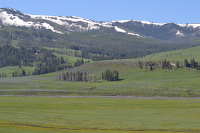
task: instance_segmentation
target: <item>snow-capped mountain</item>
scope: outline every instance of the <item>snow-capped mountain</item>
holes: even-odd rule
[[[167,23],[154,23],[145,21],[129,20],[125,20],[121,21],[118,21],[106,22],[113,26],[116,26],[133,31],[138,34],[142,36],[151,37],[167,40],[173,38],[180,38],[187,37],[191,38],[192,37],[196,37],[200,35],[200,23],[194,24],[185,24]]]
[[[36,29],[48,29],[52,31],[58,33],[63,34],[66,32],[62,32],[65,30],[75,32],[86,32],[92,30],[97,30],[101,28],[112,28],[116,30],[114,31],[125,33],[127,34],[139,36],[138,34],[134,34],[133,32],[128,32],[116,26],[112,26],[111,24],[107,23],[101,23],[93,21],[89,19],[85,19],[80,17],[72,16],[67,17],[65,16],[54,16],[38,15],[34,15],[26,14],[14,9],[8,8],[1,8],[0,11],[0,23],[5,25],[12,26],[23,26]],[[62,26],[61,30],[50,23],[48,22],[52,22],[55,23],[60,26]]]
[[[39,30],[51,30],[51,31],[56,33],[63,34],[71,32],[88,32],[96,30],[97,31],[103,29],[106,33],[106,30],[111,29],[113,33],[122,33],[130,36],[141,37],[150,37],[167,40],[173,38],[194,37],[198,37],[200,34],[200,23],[198,24],[187,24],[165,23],[156,23],[144,21],[130,20],[124,20],[105,22],[96,22],[89,19],[85,19],[80,17],[72,16],[69,17],[65,16],[53,16],[39,15],[35,15],[27,14],[11,8],[0,8],[0,24],[7,25],[7,26],[26,27],[30,29]]]

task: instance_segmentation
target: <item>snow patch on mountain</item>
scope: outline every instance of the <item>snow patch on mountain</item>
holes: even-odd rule
[[[132,33],[131,33],[127,33],[130,35],[138,36],[139,37],[143,37],[138,34]]]
[[[135,22],[140,22],[140,23],[149,25],[162,26],[166,24],[169,24],[167,23],[157,23],[146,21],[132,20],[117,20],[113,21],[107,22],[105,24],[113,25],[111,24],[119,22],[117,23],[123,23],[132,22],[130,21]],[[200,28],[200,23],[192,24],[176,24],[175,22],[175,24],[180,26],[183,27],[189,27],[196,28]]]
[[[185,36],[183,33],[178,30],[177,31],[175,35],[180,36]]]
[[[107,22],[110,23],[115,23],[116,22],[121,23],[125,23],[130,21],[132,20],[114,20],[116,21]]]
[[[42,28],[48,29],[53,31],[54,32],[62,34],[63,33],[59,31],[54,29],[54,27],[53,27],[47,23],[34,22],[30,21],[25,21],[19,18],[19,16],[16,16],[12,14],[9,14],[5,11],[1,11],[3,12],[0,12],[0,18],[2,22],[2,24],[7,25],[18,26],[33,27],[37,29]]]
[[[99,22],[95,22],[91,20],[82,18],[80,17],[73,16],[69,17],[61,16],[51,16],[35,15],[28,15],[33,19],[44,19],[58,24],[61,25],[65,26],[67,28],[73,28],[71,27],[79,28],[80,31],[96,30],[100,29],[101,26],[108,27],[113,27],[108,25],[97,23]]]
[[[200,28],[200,23],[195,23],[197,24],[176,24],[182,27],[189,27],[196,28]]]
[[[162,26],[167,23],[156,23],[145,21],[139,21],[137,22],[142,22],[140,23],[151,25]]]
[[[139,22],[143,24],[152,25],[161,26],[167,23],[155,23],[147,21],[131,20],[116,20],[114,21],[106,22],[105,24],[113,25],[111,24],[116,23],[121,23],[134,22]]]
[[[126,31],[116,26],[114,27],[117,32],[127,33],[126,32]]]
[[[134,31],[130,31],[125,29],[119,28],[116,23],[126,23],[130,22],[135,23],[139,23],[139,27],[142,23],[142,26],[146,25],[150,25],[157,26],[158,29],[159,27],[169,23],[155,23],[146,21],[130,20],[119,20],[107,22],[96,22],[92,20],[79,17],[75,16],[67,16],[69,17],[63,16],[58,16],[38,15],[34,15],[26,14],[14,9],[10,8],[1,8],[0,11],[0,22],[3,24],[11,26],[19,26],[32,27],[36,29],[48,29],[54,32],[58,33],[63,34],[62,32],[57,30],[50,23],[46,22],[49,21],[57,24],[61,26],[58,27],[61,27],[66,30],[74,32],[86,32],[92,30],[97,30],[103,27],[106,28],[114,28],[116,32],[118,32],[130,35],[141,37],[143,37],[138,34],[134,33]],[[200,28],[200,23],[198,24],[175,24],[182,27]],[[174,34],[178,36],[184,36],[184,34],[180,31],[173,30],[173,34]],[[44,22],[40,21],[43,20],[48,20]]]
[[[135,36],[142,37],[138,34],[137,34],[125,31],[125,30],[120,28],[116,26],[114,26],[114,27],[117,32],[125,33],[129,35],[133,35]]]

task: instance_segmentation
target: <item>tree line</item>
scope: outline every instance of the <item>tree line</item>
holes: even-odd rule
[[[61,81],[74,82],[99,82],[99,80],[114,81],[118,81],[119,79],[119,72],[115,70],[113,71],[112,71],[108,69],[106,71],[102,72],[101,78],[99,78],[94,74],[90,74],[86,72],[79,72],[81,71],[73,72],[64,72],[58,75],[57,79]]]
[[[103,80],[112,81],[118,81],[119,79],[119,72],[115,70],[113,71],[109,70],[108,68],[106,71],[102,72],[102,78]]]
[[[13,72],[12,73],[12,77],[18,77],[23,76],[27,76],[31,75],[31,72],[29,70],[28,73],[23,69],[21,71],[17,70]]]
[[[81,72],[77,71],[79,72],[64,72],[61,74],[59,74],[58,79],[58,80],[72,82],[85,82],[89,81],[90,77],[90,74],[85,72]]]
[[[183,67],[188,68],[194,68],[198,70],[200,70],[200,66],[198,62],[194,60],[196,59],[192,58],[190,61],[190,62],[186,59],[184,59],[184,63],[183,65],[179,65],[181,64],[177,61],[176,63],[170,63],[170,61],[168,61],[165,59],[161,61],[158,62],[160,63],[156,63],[153,61],[148,61],[144,62],[139,60],[138,63],[138,67],[142,69],[146,68],[150,68],[148,69],[151,70],[151,71],[157,69],[155,68],[170,69]]]

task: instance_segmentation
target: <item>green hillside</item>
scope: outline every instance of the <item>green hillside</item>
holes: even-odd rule
[[[43,47],[46,49],[51,50],[54,54],[55,55],[58,57],[64,57],[67,61],[69,64],[74,65],[74,64],[77,60],[77,59],[81,60],[82,59],[86,62],[89,61],[91,62],[93,60],[89,59],[82,58],[81,57],[82,52],[78,50],[69,49],[55,48],[47,47]]]
[[[180,61],[178,62],[183,62],[185,58],[186,59],[190,59],[194,58],[195,60],[200,61],[200,46],[196,46],[198,47],[194,47],[186,49],[172,51],[157,53],[146,56],[145,58],[151,60],[156,60],[165,59],[169,60],[173,62]]]
[[[197,62],[200,58],[198,52],[200,47],[195,47],[188,49],[155,54],[143,58],[133,59],[100,61],[87,63],[83,65],[51,73],[35,76],[12,77],[12,71],[17,70],[22,70],[17,67],[8,67],[0,68],[0,73],[6,73],[8,77],[4,78],[0,78],[0,94],[25,94],[32,95],[30,94],[41,95],[103,95],[144,96],[164,96],[175,97],[186,96],[193,97],[200,96],[200,88],[199,90],[200,82],[199,83],[200,76],[200,71],[192,68],[187,68],[183,67],[179,68],[174,67],[171,69],[164,69],[156,67],[154,70],[150,70],[150,67],[146,67],[143,69],[138,68],[138,61],[153,61],[157,63],[162,59],[166,59],[171,62],[180,61],[180,66],[182,66],[182,61],[186,58],[189,60],[194,57]],[[88,82],[73,82],[59,81],[59,76],[66,72],[71,73],[75,73],[79,72],[86,73],[89,75]],[[102,80],[102,73],[109,69],[109,70],[113,71],[115,70],[119,72],[119,81],[108,81]],[[82,58],[73,57],[68,55],[60,54],[54,54],[58,57],[62,55],[70,60],[68,62],[74,63],[78,59]],[[33,71],[32,68],[25,67],[21,67],[28,71]]]
[[[87,64],[71,69],[65,71],[69,71],[75,72],[80,71],[87,72],[91,74],[97,78],[97,82],[71,82],[57,81],[57,77],[61,72],[46,74],[39,76],[12,77],[8,78],[4,78],[0,79],[0,85],[1,83],[0,92],[2,94],[26,94],[49,95],[58,95],[56,94],[65,95],[120,95],[129,96],[127,95],[136,96],[173,96],[177,97],[182,96],[199,96],[200,94],[199,85],[200,71],[193,69],[186,69],[184,68],[168,70],[159,69],[152,71],[145,69],[144,70],[134,66],[136,63],[100,63],[91,63]],[[116,70],[120,72],[119,73],[120,81],[115,81],[111,82],[107,81],[100,81],[101,73],[107,69]]]

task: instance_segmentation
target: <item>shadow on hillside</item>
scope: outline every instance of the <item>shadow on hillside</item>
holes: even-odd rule
[[[125,78],[121,79],[116,80],[118,81],[121,81],[125,79]]]

